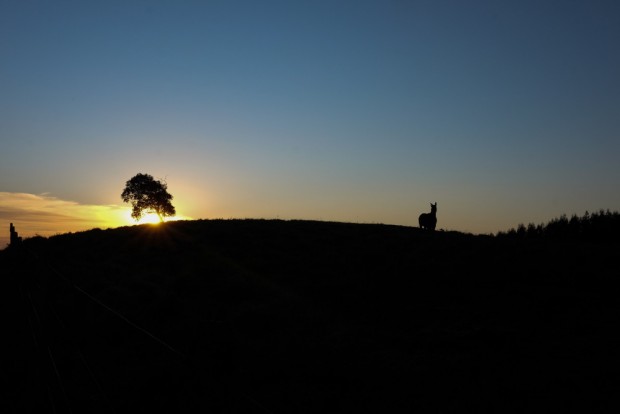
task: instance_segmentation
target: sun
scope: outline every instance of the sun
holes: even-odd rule
[[[126,222],[133,224],[159,224],[160,220],[157,214],[153,213],[145,213],[137,222],[131,215],[131,210],[128,209],[125,214],[125,218]]]
[[[127,209],[122,213],[123,219],[121,220],[126,223],[130,223],[131,225],[135,225],[148,224],[157,225],[161,223],[159,216],[155,213],[144,213],[142,217],[137,221],[131,216],[131,209]],[[173,216],[164,217],[164,222],[176,221],[183,220],[191,220],[191,217],[178,214]]]
[[[160,224],[160,219],[158,215],[154,213],[145,213],[137,222],[137,224]]]

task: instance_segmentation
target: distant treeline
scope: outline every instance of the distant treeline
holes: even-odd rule
[[[527,225],[519,224],[516,230],[513,228],[506,232],[502,232],[496,233],[498,237],[526,238],[535,239],[574,240],[598,242],[613,242],[618,240],[618,234],[620,234],[620,212],[612,212],[608,210],[600,210],[590,214],[587,210],[582,217],[574,215],[569,218],[565,215],[563,215],[550,221],[546,224],[542,224],[536,225],[532,223]]]

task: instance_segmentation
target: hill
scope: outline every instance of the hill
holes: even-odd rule
[[[158,409],[170,412],[270,413],[459,411],[604,411],[614,404],[620,364],[616,333],[620,312],[617,276],[619,244],[605,241],[478,236],[453,232],[429,232],[410,227],[303,221],[257,220],[201,220],[100,230],[25,240],[21,247],[0,252],[5,287],[2,298],[4,322],[10,337],[2,359],[3,387],[12,397],[3,401],[3,412],[55,411],[92,412],[140,412]]]

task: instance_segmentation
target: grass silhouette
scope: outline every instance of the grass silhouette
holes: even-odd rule
[[[0,252],[0,264],[6,272],[3,306],[12,349],[4,354],[2,363],[12,385],[12,398],[3,403],[15,411],[69,407],[74,411],[107,412],[133,412],[146,410],[232,412],[410,412],[416,408],[441,412],[468,409],[476,411],[603,410],[613,403],[614,386],[602,375],[618,373],[619,357],[614,345],[620,308],[617,304],[618,242],[577,238],[516,237],[517,232],[488,237],[454,232],[430,232],[402,226],[275,220],[198,220],[90,231],[24,240],[22,248]]]

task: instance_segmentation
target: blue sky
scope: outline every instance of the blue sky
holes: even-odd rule
[[[528,222],[541,223],[563,214],[582,214],[587,210],[620,209],[620,76],[620,1],[316,1],[0,1],[0,224],[18,223],[13,205],[23,206],[24,195],[55,206],[69,205],[89,211],[124,208],[120,196],[126,181],[140,171],[166,180],[180,216],[193,218],[240,217],[329,220],[417,225],[417,216],[438,202],[438,228],[491,234]],[[67,231],[102,224],[82,217],[73,225],[64,220],[37,230],[40,221],[23,221],[24,234]]]

